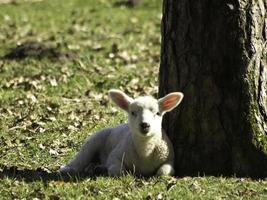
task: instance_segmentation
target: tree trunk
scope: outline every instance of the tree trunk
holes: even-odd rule
[[[267,36],[267,0],[164,0],[163,7],[161,60],[159,80],[159,97],[169,92],[180,91],[186,94],[180,107],[168,114],[164,120],[163,125],[174,144],[176,159],[175,165],[177,174],[181,176],[186,175],[206,174],[215,175],[229,175],[261,177],[267,177]]]

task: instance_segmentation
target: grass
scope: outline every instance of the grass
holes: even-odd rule
[[[160,52],[160,34],[161,2],[157,0],[144,0],[142,4],[135,8],[128,8],[124,6],[116,6],[116,0],[85,1],[81,0],[44,0],[39,2],[23,1],[16,1],[10,4],[0,4],[0,56],[2,57],[13,48],[27,41],[34,41],[53,46],[63,55],[68,54],[72,56],[61,59],[57,57],[27,57],[23,59],[0,59],[0,171],[0,199],[178,199],[267,199],[267,181],[236,178],[216,177],[185,177],[181,178],[153,177],[148,179],[138,178],[129,175],[119,178],[100,177],[90,178],[78,178],[74,180],[65,180],[55,179],[36,174],[46,171],[54,172],[63,164],[73,157],[85,139],[93,132],[107,126],[113,126],[126,120],[126,115],[112,105],[107,97],[107,91],[111,88],[119,88],[134,96],[148,94],[157,95],[158,72]]]

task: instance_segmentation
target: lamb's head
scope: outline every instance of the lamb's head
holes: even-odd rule
[[[133,134],[137,134],[144,137],[150,137],[156,134],[161,134],[161,128],[162,118],[165,113],[170,111],[176,107],[181,101],[183,97],[183,93],[177,92],[171,93],[162,98],[157,100],[152,97],[148,96],[140,97],[133,99],[121,91],[112,89],[114,90],[109,90],[109,94],[111,98],[117,105],[128,113],[129,119],[129,126]]]

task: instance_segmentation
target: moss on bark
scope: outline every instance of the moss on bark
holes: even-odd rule
[[[253,140],[253,144],[259,149],[261,149],[267,156],[267,13],[267,2],[262,0],[247,0],[245,1],[240,1],[239,7],[240,13],[239,22],[240,26],[242,50],[244,59],[244,64],[247,66],[244,78],[244,83],[247,87],[247,91],[249,98],[248,104],[249,104],[247,113],[246,114],[248,122],[251,127]]]

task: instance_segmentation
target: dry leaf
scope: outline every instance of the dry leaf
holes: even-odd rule
[[[51,78],[50,80],[49,78],[50,85],[54,87],[58,86],[57,80],[55,78]]]
[[[49,154],[52,155],[57,155],[55,156],[59,155],[57,151],[50,148],[49,150]]]

